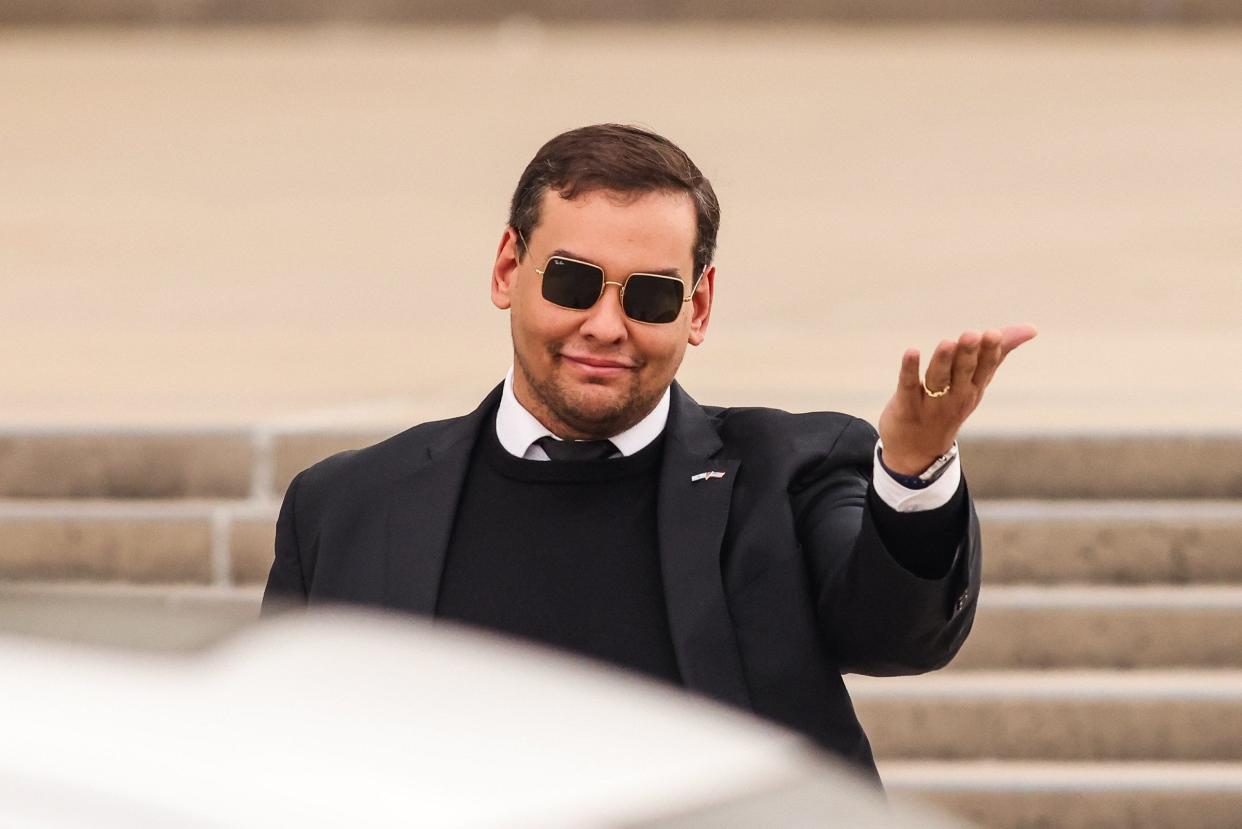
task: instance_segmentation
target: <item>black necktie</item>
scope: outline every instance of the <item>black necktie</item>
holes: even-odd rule
[[[535,444],[543,448],[550,459],[556,461],[592,461],[605,459],[618,451],[614,445],[608,440],[589,440],[579,441],[569,440],[561,441],[549,435],[536,440]]]

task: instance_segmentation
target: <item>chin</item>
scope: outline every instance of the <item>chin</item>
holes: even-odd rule
[[[646,413],[644,402],[633,394],[629,386],[620,387],[604,382],[581,382],[561,385],[548,403],[555,415],[564,422],[577,430],[594,436],[603,437],[614,435],[630,427]]]
[[[591,382],[564,389],[560,397],[561,408],[566,409],[562,414],[579,422],[607,425],[624,419],[633,403],[619,390],[608,387],[605,383]]]

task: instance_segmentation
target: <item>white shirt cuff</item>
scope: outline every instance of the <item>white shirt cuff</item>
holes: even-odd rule
[[[925,488],[917,489],[908,488],[893,478],[882,465],[879,458],[880,443],[878,440],[873,455],[873,483],[877,494],[886,505],[899,512],[918,512],[936,509],[948,503],[960,485],[962,476],[959,456],[951,461],[937,480]]]

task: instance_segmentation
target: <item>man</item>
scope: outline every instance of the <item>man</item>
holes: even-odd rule
[[[505,631],[633,669],[790,726],[874,775],[874,760],[841,678],[842,673],[905,674],[940,668],[957,652],[972,622],[981,572],[978,524],[960,470],[954,439],[1006,354],[1035,334],[1027,325],[941,342],[920,380],[918,351],[904,354],[896,392],[875,429],[850,415],[701,406],[673,380],[688,345],[702,345],[709,323],[717,272],[712,262],[720,213],[712,187],[686,155],[668,140],[638,128],[600,124],[559,135],[540,149],[518,183],[491,277],[491,301],[510,315],[514,363],[508,377],[468,416],[420,425],[370,448],[334,456],[297,475],[288,490],[277,525],[276,555],[264,599],[265,613],[282,603],[361,602]]]

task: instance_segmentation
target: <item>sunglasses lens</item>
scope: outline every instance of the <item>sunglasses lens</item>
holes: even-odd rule
[[[601,270],[595,266],[556,257],[552,257],[547,263],[542,280],[542,295],[548,301],[563,307],[580,310],[589,309],[600,296],[603,283],[603,275]]]
[[[655,323],[667,323],[676,320],[683,304],[683,285],[682,280],[652,275],[634,274],[626,283],[624,299],[624,310],[628,316],[640,322]]]

